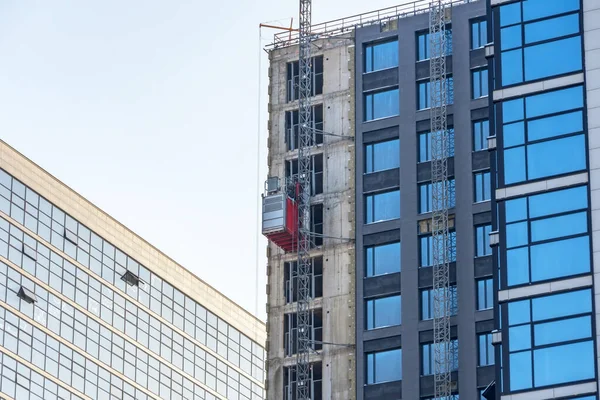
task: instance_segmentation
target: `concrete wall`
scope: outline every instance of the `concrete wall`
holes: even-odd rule
[[[433,376],[421,377],[420,370],[421,363],[420,344],[431,339],[432,321],[420,321],[420,288],[432,287],[431,268],[419,268],[419,239],[417,233],[417,222],[431,218],[431,214],[418,214],[418,182],[430,180],[430,163],[418,163],[418,132],[429,131],[429,110],[417,111],[417,79],[429,78],[429,61],[416,62],[416,33],[429,29],[428,13],[397,20],[397,29],[384,32],[379,24],[356,30],[356,124],[357,138],[356,171],[357,249],[356,253],[357,367],[357,399],[402,398],[410,400],[433,395]],[[460,398],[477,399],[477,388],[487,385],[493,378],[493,367],[477,368],[477,347],[476,334],[492,330],[492,310],[475,311],[476,300],[475,279],[480,276],[492,276],[490,257],[484,257],[474,260],[474,224],[491,222],[490,202],[473,204],[473,171],[489,167],[489,155],[487,151],[473,153],[471,121],[487,117],[488,98],[471,100],[471,77],[470,68],[487,64],[482,49],[470,51],[470,20],[485,15],[485,2],[481,1],[452,8],[453,54],[447,66],[454,79],[454,104],[447,109],[455,131],[455,158],[450,162],[456,181],[456,207],[450,212],[456,216],[457,247],[456,278],[458,289],[458,317],[452,319],[452,326],[458,326],[459,356],[459,368],[458,376]],[[371,82],[397,82],[400,92],[400,116],[363,122],[363,91],[375,89],[379,86]],[[401,273],[365,279],[365,246],[389,242],[391,237],[399,237],[401,241]],[[402,326],[365,331],[365,298],[398,293],[402,295]],[[402,347],[402,381],[366,386],[366,353]],[[364,175],[363,143],[400,137],[400,169]],[[364,195],[369,192],[400,187],[401,219],[364,225]],[[367,43],[397,36],[399,45],[399,67],[363,75],[362,48]]]
[[[312,204],[324,204],[324,235],[340,239],[325,239],[322,247],[311,250],[311,256],[323,256],[323,297],[314,300],[310,307],[323,309],[323,341],[341,344],[354,344],[354,242],[346,239],[353,237],[354,223],[354,140],[325,135],[324,143],[311,149],[311,154],[323,154],[324,164],[324,192],[312,198]],[[354,57],[352,36],[348,35],[319,40],[314,43],[313,56],[324,55],[324,79],[323,94],[313,97],[313,104],[323,104],[324,116],[324,131],[340,135],[353,136],[353,94],[351,90],[353,73]],[[268,337],[267,356],[267,399],[272,400],[283,399],[283,367],[293,365],[296,357],[285,357],[283,341],[284,329],[284,313],[295,312],[295,303],[285,305],[284,290],[284,262],[296,260],[296,254],[286,254],[271,242],[268,247],[267,322]],[[287,62],[298,61],[298,46],[291,46],[270,51],[269,119],[268,158],[269,176],[285,177],[285,161],[297,158],[297,151],[286,151],[285,136],[285,112],[298,108],[298,102],[286,102],[286,80]],[[344,400],[354,398],[354,350],[350,347],[325,345],[318,355],[312,355],[311,360],[323,362],[323,399]]]

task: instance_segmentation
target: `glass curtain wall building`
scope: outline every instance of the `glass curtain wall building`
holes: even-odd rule
[[[595,90],[599,85],[598,43],[600,32],[595,22],[600,15],[600,5],[597,1],[577,0],[533,0],[511,1],[488,0],[488,35],[494,40],[488,47],[490,78],[490,98],[492,167],[492,201],[494,212],[491,240],[493,245],[495,299],[496,331],[492,338],[495,348],[496,370],[496,391],[489,390],[488,398],[548,398],[597,399],[597,325],[594,280],[596,269],[593,256],[600,245],[596,236],[598,199],[595,191],[600,187],[597,165],[598,129]]]
[[[264,346],[266,333],[264,324],[183,268],[4,143],[0,142],[0,334],[0,398],[8,400],[157,399],[264,399]]]

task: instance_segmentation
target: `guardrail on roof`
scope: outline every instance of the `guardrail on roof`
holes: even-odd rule
[[[413,16],[422,13],[429,12],[431,8],[431,0],[417,0],[413,2],[381,9],[361,14],[351,16],[326,22],[312,25],[312,31],[313,39],[339,35],[351,31],[356,28],[374,24],[382,21]],[[298,31],[292,32],[281,32],[274,34],[274,42],[265,47],[270,50],[294,45],[298,43]],[[445,3],[451,7],[457,5],[477,2],[482,0],[446,0]]]

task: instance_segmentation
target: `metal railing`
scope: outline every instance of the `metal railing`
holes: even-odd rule
[[[413,2],[390,7],[355,15],[318,24],[313,24],[311,30],[312,40],[326,37],[339,35],[351,31],[356,28],[378,23],[383,21],[414,16],[415,15],[429,12],[431,8],[431,0],[417,0]],[[275,33],[273,42],[265,47],[269,50],[276,49],[298,44],[298,31],[286,32]],[[444,3],[448,6],[455,6],[470,3],[474,3],[483,0],[445,0]]]

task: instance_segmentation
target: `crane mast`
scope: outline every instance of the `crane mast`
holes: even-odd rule
[[[431,163],[432,185],[432,244],[433,278],[434,384],[435,399],[450,400],[452,391],[451,370],[454,350],[451,345],[451,331],[450,322],[452,295],[450,291],[449,262],[451,242],[448,213],[450,190],[448,178],[449,135],[447,127],[447,111],[448,93],[446,67],[446,56],[447,42],[445,20],[445,7],[442,0],[434,0],[431,5],[429,31],[430,57],[430,100],[431,122]]]
[[[299,0],[299,127],[298,170],[299,192],[297,197],[298,211],[298,234],[297,251],[298,255],[297,266],[297,335],[296,378],[297,382],[296,391],[296,400],[311,400],[311,382],[309,358],[311,349],[310,331],[311,333],[310,304],[311,296],[310,287],[311,261],[309,255],[311,237],[310,233],[311,167],[309,151],[313,136],[311,107],[312,81],[311,34],[311,0]]]

